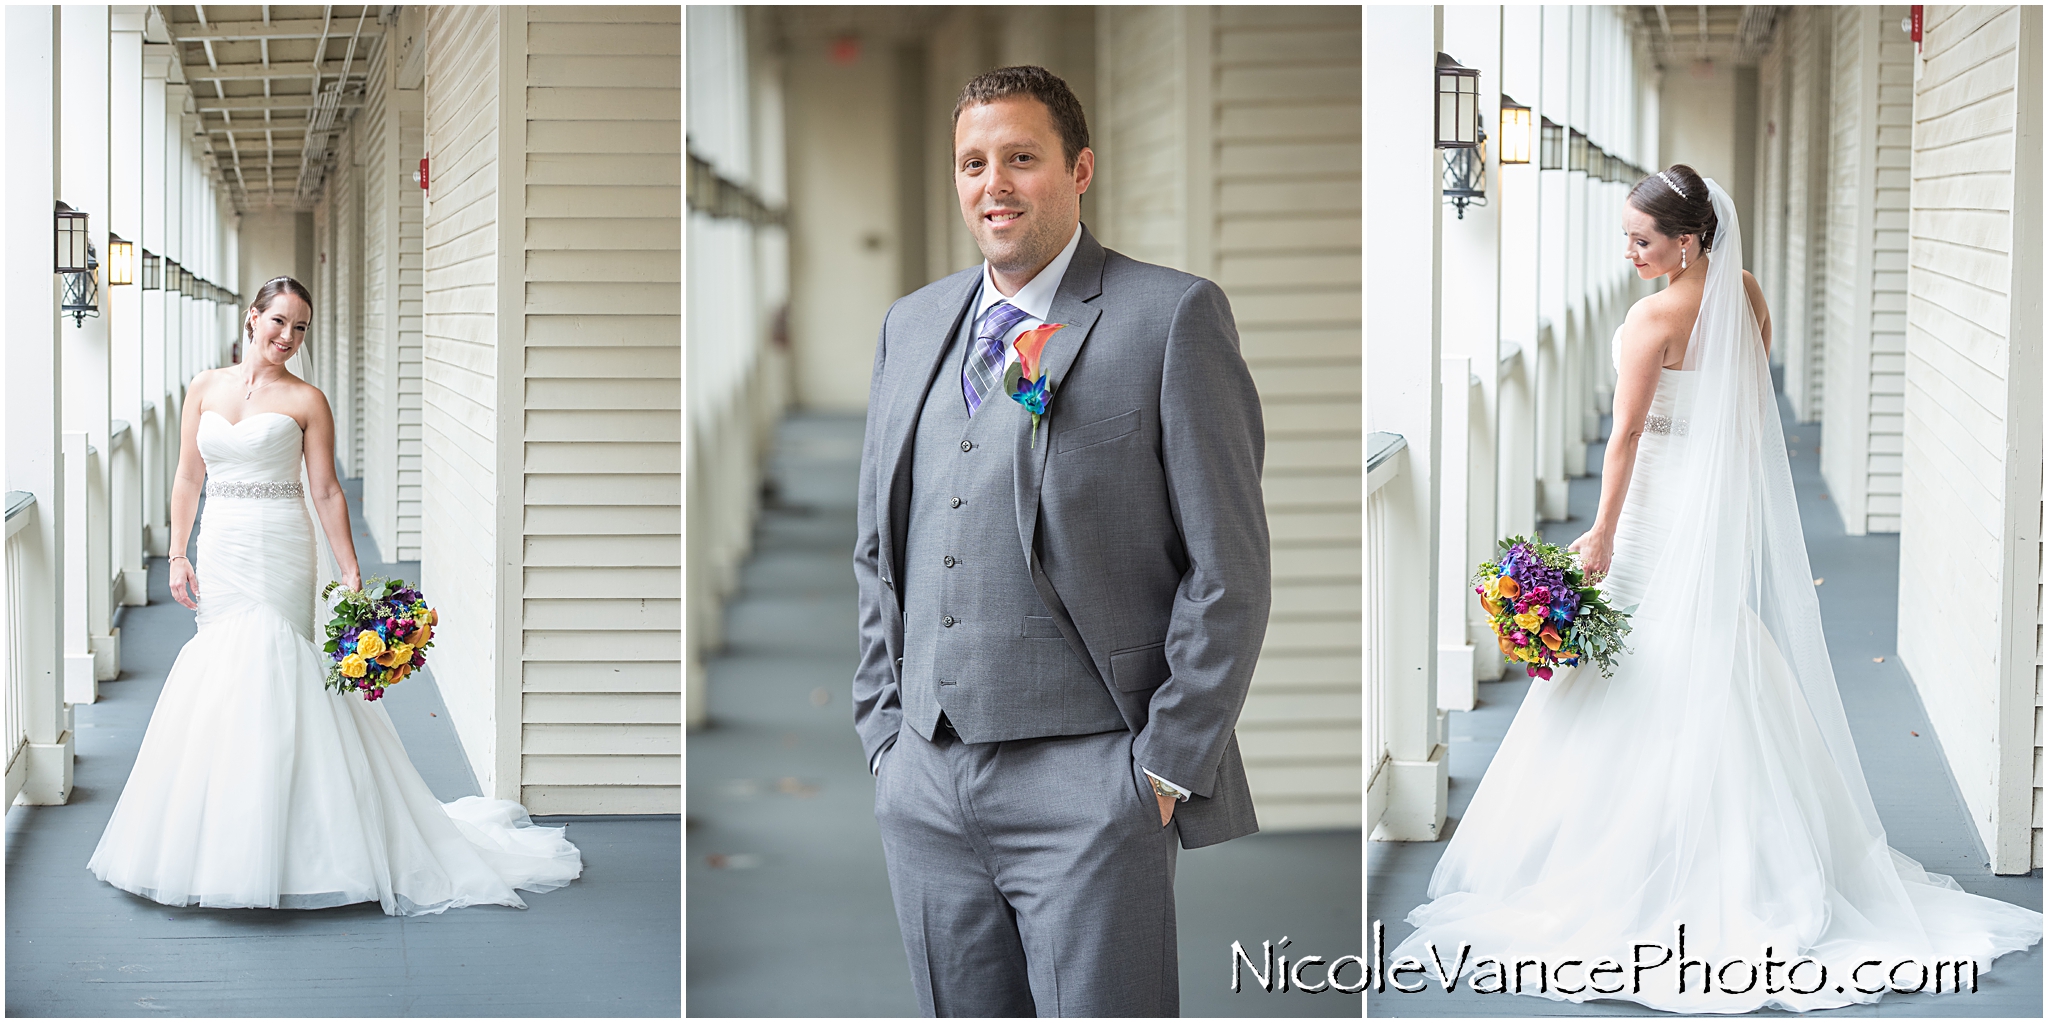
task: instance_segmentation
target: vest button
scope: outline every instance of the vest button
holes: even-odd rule
[[[954,556],[944,556],[944,566],[950,568],[955,566],[956,562]]]
[[[949,616],[942,617],[942,625],[948,628],[952,627],[956,621],[953,617]]]
[[[949,501],[952,508],[959,508],[962,502],[960,497],[954,497]]]
[[[968,440],[963,440],[960,444],[960,448],[962,452],[966,452],[971,451],[973,446],[972,442]]]

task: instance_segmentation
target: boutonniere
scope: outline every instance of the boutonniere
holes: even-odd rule
[[[1047,411],[1051,397],[1045,371],[1040,358],[1047,340],[1066,324],[1046,323],[1023,332],[1012,342],[1019,358],[1008,366],[1005,375],[1005,391],[1032,415],[1032,445],[1034,449],[1039,423]]]

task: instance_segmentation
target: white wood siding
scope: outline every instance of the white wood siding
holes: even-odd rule
[[[2027,870],[2032,826],[2029,725],[2033,725],[2032,666],[2024,665],[2016,632],[2040,612],[2012,598],[2022,585],[2039,583],[2038,531],[2041,439],[2038,333],[2015,344],[2015,328],[2039,332],[2040,221],[2039,166],[2039,39],[2031,40],[2031,76],[2023,84],[2020,39],[2024,21],[2038,35],[2038,11],[2024,17],[2016,7],[1926,7],[1923,75],[1915,85],[1905,370],[1900,558],[1900,656],[1910,670],[1970,811],[2000,873]],[[2015,126],[2022,110],[2030,111],[2034,154],[2018,159]],[[2027,195],[2016,195],[2015,179],[2026,181]],[[2014,506],[2035,497],[2035,511]]]
[[[1342,7],[1098,8],[1099,108],[1090,112],[1102,145],[1103,205],[1091,215],[1105,244],[1131,256],[1211,277],[1229,297],[1245,356],[1261,394],[1267,440],[1264,491],[1272,537],[1274,599],[1271,623],[1237,732],[1263,827],[1270,830],[1360,826],[1362,799],[1360,277],[1360,11]]]
[[[352,122],[361,150],[363,209],[362,288],[363,408],[363,513],[370,532],[384,560],[396,560],[391,525],[395,468],[394,401],[397,368],[389,325],[383,313],[389,296],[389,271],[394,240],[387,225],[396,183],[390,169],[386,130],[392,41],[378,47],[368,74],[365,104]]]
[[[526,48],[524,459],[523,522],[521,799],[534,813],[676,813],[681,811],[681,215],[681,11],[673,6],[527,7]],[[617,37],[636,41],[621,54]]]
[[[1785,390],[1799,421],[1812,422],[1820,418],[1824,367],[1826,215],[1828,139],[1822,129],[1828,110],[1830,14],[1823,8],[1801,7],[1789,11],[1788,55],[1791,65],[1786,148],[1785,304],[1782,317],[1773,317],[1784,346]]]
[[[429,9],[425,136],[432,163],[424,220],[422,437],[423,455],[421,572],[424,590],[448,623],[437,631],[432,670],[483,792],[508,799],[518,796],[517,779],[498,777],[498,505],[502,488],[496,474],[499,419],[498,338],[499,8],[435,5]]]
[[[1230,297],[1245,354],[1261,394],[1267,438],[1264,490],[1273,542],[1274,611],[1238,733],[1263,826],[1275,830],[1362,824],[1362,656],[1361,217],[1361,9],[1354,7],[1243,7],[1218,8],[1215,60],[1214,277]]]
[[[1834,24],[1827,229],[1825,323],[1822,467],[1834,505],[1851,535],[1897,531],[1903,415],[1906,239],[1912,107],[1911,42],[1898,33],[1883,31],[1905,16],[1906,7],[1833,7]]]
[[[421,376],[421,190],[410,179],[424,150],[422,92],[397,88],[395,68],[389,66],[397,43],[388,37],[372,69],[366,105],[356,121],[366,142],[365,167],[364,327],[366,395],[364,513],[373,539],[387,560],[412,561],[420,558]]]

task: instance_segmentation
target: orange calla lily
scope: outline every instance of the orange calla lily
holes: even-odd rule
[[[1544,645],[1554,652],[1562,647],[1562,639],[1554,626],[1546,625],[1539,635]]]
[[[1498,638],[1498,645],[1502,653],[1511,658],[1515,655],[1515,647],[1506,637],[1502,636]]]
[[[1520,591],[1519,584],[1510,576],[1502,576],[1499,581],[1499,593],[1505,597],[1514,597],[1519,595]]]
[[[1044,346],[1053,334],[1063,328],[1065,324],[1047,323],[1023,332],[1012,343],[1018,354],[1024,379],[1036,381],[1040,374],[1040,359]]]
[[[1501,609],[1500,605],[1485,595],[1480,595],[1480,601],[1483,608],[1487,611],[1489,615],[1498,615]]]

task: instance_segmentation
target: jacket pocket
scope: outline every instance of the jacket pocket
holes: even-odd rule
[[[1060,431],[1055,438],[1055,451],[1066,452],[1116,439],[1136,431],[1142,422],[1141,410],[1133,409],[1124,413],[1091,423]]]
[[[1046,616],[1027,616],[1023,618],[1021,638],[1028,639],[1064,639],[1063,635],[1052,617]]]
[[[1171,674],[1164,653],[1164,642],[1112,653],[1110,657],[1112,683],[1119,691],[1137,691],[1153,688],[1163,683]]]

